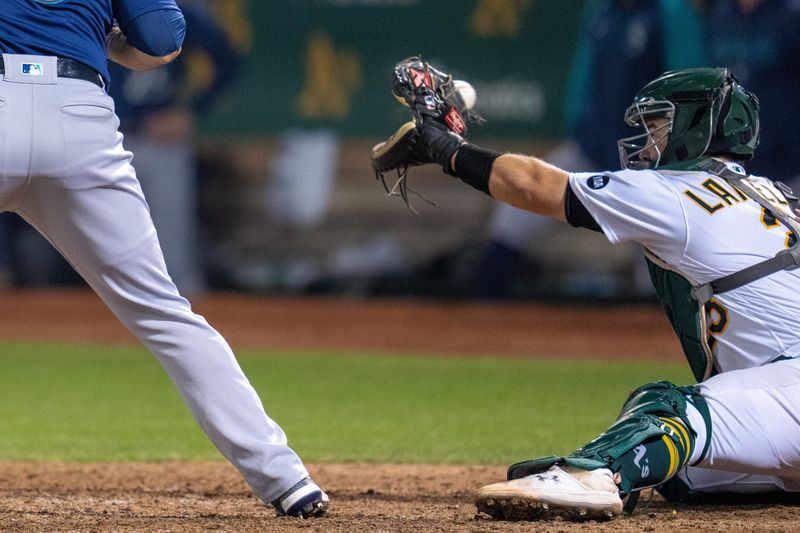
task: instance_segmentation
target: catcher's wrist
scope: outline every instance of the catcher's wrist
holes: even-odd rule
[[[452,170],[449,174],[453,175],[480,191],[491,196],[489,189],[489,181],[493,164],[496,159],[502,154],[499,152],[464,143],[458,148],[449,164]]]

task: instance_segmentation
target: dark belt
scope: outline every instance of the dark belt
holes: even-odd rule
[[[101,76],[93,69],[75,60],[67,58],[57,58],[57,76],[59,77],[83,80],[88,81],[102,88],[105,86]],[[1,54],[0,57],[0,75],[5,74],[5,67]]]

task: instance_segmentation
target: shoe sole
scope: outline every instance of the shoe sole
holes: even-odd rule
[[[489,515],[496,519],[510,521],[530,521],[560,518],[576,521],[593,520],[608,520],[615,516],[614,508],[620,504],[601,505],[603,504],[583,505],[565,504],[522,498],[518,496],[494,496],[478,499],[475,503],[478,511]]]
[[[313,518],[320,517],[324,516],[327,512],[328,505],[327,502],[320,501],[316,501],[307,509],[303,509],[302,516],[304,518]]]

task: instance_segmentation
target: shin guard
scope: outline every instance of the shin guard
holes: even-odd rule
[[[645,385],[634,391],[627,400],[617,421],[604,433],[580,449],[565,457],[552,456],[518,463],[508,468],[508,479],[515,479],[544,471],[554,464],[562,464],[588,470],[607,468],[618,474],[620,491],[626,494],[659,484],[670,478],[689,461],[694,449],[696,432],[692,429],[687,414],[687,403],[694,405],[702,415],[706,424],[706,434],[710,436],[710,419],[705,401],[693,387],[678,387],[668,382],[658,382]]]

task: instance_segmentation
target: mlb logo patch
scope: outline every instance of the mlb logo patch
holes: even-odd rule
[[[23,75],[40,77],[44,75],[44,71],[42,63],[22,63],[21,70]]]

